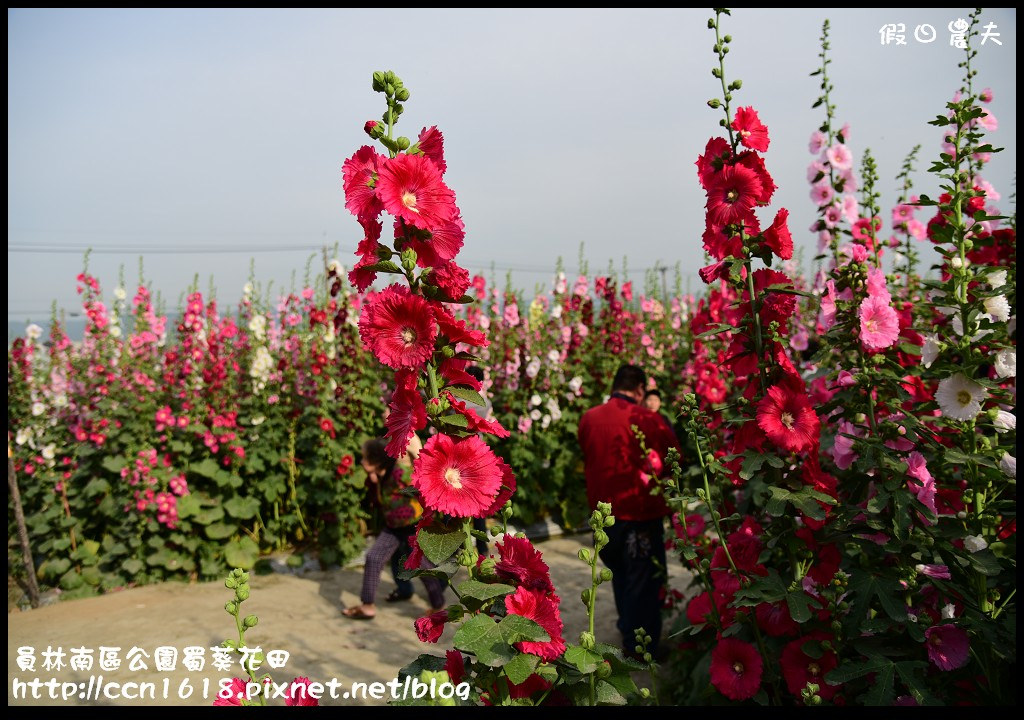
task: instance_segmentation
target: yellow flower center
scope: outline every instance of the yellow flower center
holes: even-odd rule
[[[449,468],[445,473],[445,481],[454,488],[459,490],[462,486],[460,472],[455,468]]]
[[[792,414],[788,412],[783,412],[781,415],[780,421],[787,429],[792,430],[795,424],[795,420]]]
[[[817,663],[811,662],[807,667],[809,674],[816,677],[820,672],[820,668]]]
[[[957,400],[960,404],[965,406],[969,404],[971,399],[970,393],[965,390],[962,390],[957,393]]]
[[[401,336],[406,346],[409,346],[415,343],[416,337],[416,332],[412,328],[406,327],[401,330]]]
[[[402,204],[408,209],[419,214],[419,211],[416,206],[417,204],[417,197],[413,192],[406,190],[403,194],[401,200]]]
[[[730,189],[726,194],[725,198],[727,202],[732,203],[737,202],[739,195],[738,191],[734,189]]]
[[[865,322],[865,329],[870,333],[874,333],[878,331],[878,326],[877,321],[872,319]]]
[[[744,667],[741,663],[737,661],[732,666],[733,670],[737,673],[741,673],[744,671]]]

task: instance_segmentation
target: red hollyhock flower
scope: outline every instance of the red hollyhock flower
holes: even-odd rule
[[[498,458],[498,463],[502,473],[501,488],[491,506],[482,513],[481,517],[489,517],[498,513],[511,498],[514,494],[516,490],[516,479],[511,467],[504,462],[501,458]]]
[[[531,697],[534,693],[545,691],[551,687],[551,683],[538,674],[534,673],[522,682],[524,683],[516,684],[506,678],[508,685],[508,693],[510,699],[522,699]]]
[[[750,237],[760,234],[760,225],[755,214],[748,211],[742,218],[728,225],[723,225],[708,223],[703,236],[703,246],[714,257],[719,260],[724,260],[727,256],[740,257],[744,256],[741,232]]]
[[[768,128],[760,121],[757,112],[750,106],[738,108],[731,126],[734,130],[738,131],[741,143],[746,147],[759,152],[764,152],[768,149],[770,140],[768,134]]]
[[[825,640],[830,638],[829,634],[823,631],[817,631],[804,637],[793,640],[784,647],[780,660],[783,675],[790,693],[799,698],[802,691],[809,682],[819,686],[818,694],[825,700],[830,700],[840,687],[826,683],[824,676],[838,665],[838,659],[833,651],[823,651],[820,657],[814,658],[805,653],[803,649],[806,643]]]
[[[515,647],[525,653],[536,655],[547,661],[553,661],[563,654],[566,648],[565,642],[562,636],[563,624],[560,617],[558,596],[553,593],[548,594],[520,586],[515,593],[505,597],[506,609],[508,613],[522,616],[534,621],[544,629],[550,639],[542,642],[532,641],[523,641],[515,643]]]
[[[456,650],[446,650],[446,656],[445,669],[449,676],[453,684],[457,685],[462,682],[465,676],[465,662],[464,658],[460,652]]]
[[[502,471],[497,457],[478,435],[456,441],[443,433],[430,437],[414,463],[413,484],[420,492],[426,506],[455,517],[482,517],[484,511],[490,508],[501,487]]]
[[[433,643],[437,642],[443,633],[444,627],[448,617],[448,611],[445,609],[433,613],[429,615],[418,618],[415,622],[415,630],[420,641]]]
[[[944,624],[930,626],[925,632],[926,643],[929,660],[941,670],[947,671],[961,668],[967,663],[969,656],[969,638],[967,632],[951,624]]]
[[[423,128],[418,137],[417,144],[419,148],[427,158],[434,162],[442,174],[446,171],[447,166],[444,157],[444,147],[443,134],[434,126],[428,128]]]
[[[470,285],[470,279],[467,271],[452,260],[434,267],[428,278],[429,282],[438,286],[448,300],[455,302],[461,299]]]
[[[434,306],[434,314],[441,333],[453,344],[464,343],[477,347],[485,347],[489,344],[486,335],[483,331],[470,329],[464,320],[457,319],[441,306]]]
[[[322,418],[319,422],[320,427],[322,431],[330,435],[333,440],[336,436],[336,433],[333,422],[327,418]]]
[[[705,155],[699,156],[696,163],[698,171],[698,178],[703,188],[707,189],[710,178],[721,169],[732,156],[731,144],[723,138],[715,137],[709,140],[706,146]]]
[[[396,220],[395,231],[396,239],[401,239],[417,253],[417,264],[421,267],[435,267],[456,257],[463,245],[465,236],[465,227],[456,207],[456,214],[454,218],[441,224],[430,231],[413,228]]]
[[[374,265],[377,261],[375,257],[364,257],[355,264],[348,274],[348,278],[351,284],[360,292],[365,292],[368,287],[375,281],[377,274],[375,270],[368,269],[368,267]]]
[[[729,267],[724,261],[720,261],[699,270],[699,275],[706,284],[710,284],[716,280],[724,279],[728,277],[729,273]]]
[[[757,422],[768,438],[780,448],[797,453],[809,450],[818,445],[820,432],[820,422],[805,394],[797,393],[784,385],[775,385],[769,388],[765,396],[758,405]]]
[[[480,417],[475,411],[457,398],[449,391],[445,391],[445,395],[453,408],[467,419],[467,429],[471,432],[481,432],[495,435],[500,438],[508,438],[511,434],[496,421],[489,421]]]
[[[465,359],[447,358],[441,362],[439,369],[440,373],[450,385],[465,385],[479,392],[482,388],[482,384],[474,377],[464,370],[468,363]]]
[[[375,189],[380,165],[386,159],[369,146],[363,146],[343,164],[343,184],[347,208],[358,218],[376,218],[384,208]]]
[[[395,369],[420,367],[432,356],[438,331],[430,303],[420,296],[413,295],[403,286],[394,283],[368,302],[361,315],[359,322],[359,330],[364,346],[374,354],[380,362]]]
[[[308,677],[296,677],[288,686],[286,691],[285,706],[319,706],[319,700],[309,693],[309,685],[312,683]]]
[[[712,651],[712,660],[710,668],[710,674],[712,685],[728,698],[739,701],[753,697],[759,691],[763,667],[762,660],[756,648],[753,645],[731,637],[721,639]]]
[[[762,205],[766,205],[770,202],[774,192],[777,188],[771,176],[766,169],[763,159],[756,153],[752,151],[746,151],[739,154],[736,158],[736,165],[745,167],[754,172],[758,179],[761,187],[761,192],[757,200],[757,204]]]
[[[503,579],[515,581],[516,585],[543,592],[554,592],[554,587],[550,579],[549,566],[544,562],[541,554],[527,538],[518,538],[507,533],[501,542],[496,543],[500,558],[495,567],[498,576]]]
[[[686,616],[692,625],[699,625],[709,623],[713,621],[711,598],[708,592],[705,591],[694,596],[687,605],[686,610]]]
[[[228,698],[222,697],[223,690],[219,691],[215,699],[212,704],[214,706],[241,706],[243,698],[246,696],[246,682],[238,678],[232,678],[230,685],[225,689],[230,693]]]
[[[378,173],[376,192],[387,212],[415,227],[431,231],[454,219],[457,214],[454,192],[442,181],[441,172],[433,161],[423,156],[401,154],[381,163]]]
[[[756,620],[760,628],[770,637],[777,637],[796,634],[799,630],[799,625],[793,621],[786,605],[782,602],[762,603],[756,606],[755,611]]]
[[[781,333],[785,334],[787,322],[796,310],[795,296],[789,293],[767,290],[770,286],[781,285],[788,289],[794,288],[791,279],[784,273],[769,269],[761,269],[754,272],[754,280],[755,292],[761,296],[761,308],[760,312],[762,324],[766,326],[773,321],[779,322]],[[744,292],[745,299],[749,302],[749,294]]]
[[[726,165],[721,171],[710,178],[706,205],[708,224],[725,225],[740,221],[748,214],[757,203],[764,190],[756,173],[743,165]]]
[[[387,454],[395,458],[399,458],[404,454],[415,431],[421,430],[426,426],[427,418],[426,411],[419,391],[415,389],[415,371],[409,370],[400,370],[399,373],[408,373],[414,377],[413,389],[399,387],[394,391],[391,401],[388,405],[390,412],[385,422],[387,429],[386,436],[390,439],[386,448]]]
[[[784,208],[778,211],[772,225],[764,233],[765,242],[777,256],[784,260],[792,259],[794,247],[792,237],[787,224],[789,211]]]

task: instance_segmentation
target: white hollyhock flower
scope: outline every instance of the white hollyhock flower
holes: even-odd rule
[[[1000,468],[1004,473],[1007,476],[1015,479],[1016,473],[1015,474],[1016,461],[1015,456],[1012,456],[1004,452],[999,464]]]
[[[111,336],[115,338],[120,338],[122,335],[122,331],[120,327],[116,325],[113,325],[110,330]]]
[[[986,540],[980,535],[975,536],[966,536],[964,539],[964,547],[968,552],[975,553],[985,549],[988,545]]]
[[[114,296],[117,300],[122,301],[126,299],[127,295],[125,289],[121,287],[116,287],[113,292]]]
[[[987,281],[991,288],[994,289],[1001,287],[1007,283],[1007,272],[1004,268],[988,275]]]
[[[965,332],[961,314],[957,313],[952,320],[952,326],[957,335],[964,336]],[[980,330],[970,338],[973,342],[993,332],[990,330]],[[985,312],[978,315],[978,320],[984,320],[993,321],[993,317]]]
[[[922,350],[922,363],[925,368],[929,368],[938,357],[940,352],[940,346],[936,335],[926,335]]]
[[[1015,415],[1004,410],[1000,409],[994,421],[994,425],[997,432],[1004,433],[1011,430],[1015,430],[1016,422]]]
[[[20,446],[26,444],[32,437],[32,432],[31,428],[23,428],[19,429],[16,435],[16,444]]]
[[[942,618],[947,619],[953,619],[955,616],[955,606],[951,603],[950,603],[942,607],[941,614]]]
[[[33,416],[38,416],[43,415],[46,409],[44,404],[40,402],[34,402],[31,407],[31,412]]]
[[[254,315],[248,323],[248,328],[253,334],[256,339],[260,340],[264,340],[267,324],[267,318],[263,315]]]
[[[257,415],[251,419],[251,424],[254,426],[258,426],[264,422],[266,418],[262,415]]]
[[[47,460],[51,460],[55,458],[55,443],[50,443],[43,448],[41,452],[42,456]]]
[[[967,421],[976,417],[981,412],[981,403],[987,395],[986,389],[963,374],[959,373],[939,382],[936,398],[943,416],[962,421]]]
[[[1010,306],[1007,299],[1004,295],[1000,295],[984,299],[985,310],[996,320],[1003,322],[1009,321],[1010,313]]]
[[[32,323],[27,326],[25,331],[27,338],[34,341],[42,336],[43,330],[38,324]]]
[[[542,414],[540,410],[535,408],[529,414],[531,420],[536,421],[540,419]]]
[[[550,425],[551,421],[551,416],[547,414],[544,414],[541,420],[542,429],[546,429]]]
[[[964,267],[966,263],[958,255],[954,255],[950,260],[950,265],[955,269],[960,269]]]
[[[563,310],[561,304],[554,304],[551,311],[551,318],[557,319],[561,318]]]
[[[338,259],[335,258],[330,260],[327,266],[328,272],[332,272],[336,275],[340,275],[344,273],[344,268]]]
[[[253,286],[251,282],[246,282],[243,287],[243,294],[247,297],[251,295],[253,291]]]
[[[580,376],[575,376],[569,381],[568,385],[569,389],[574,393],[578,393],[582,386],[583,382],[583,378]]]
[[[995,357],[994,365],[997,375],[1002,378],[1015,377],[1015,349],[1008,348],[999,351]]]
[[[547,357],[549,361],[553,364],[557,364],[560,359],[560,354],[558,350],[553,349],[548,352]]]
[[[530,406],[538,406],[542,404],[543,400],[539,394],[533,394],[530,399]]]
[[[541,364],[539,358],[533,358],[528,364],[525,370],[527,376],[532,379],[536,377],[540,370]]]

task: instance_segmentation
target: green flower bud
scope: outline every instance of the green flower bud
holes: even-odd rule
[[[238,610],[237,605],[233,602],[230,601],[225,604],[224,608],[229,614],[233,615],[237,614]]]
[[[234,589],[237,587],[237,583],[234,578],[228,577],[225,581],[225,586],[229,589]]]
[[[596,646],[595,636],[587,630],[580,633],[580,645],[586,649],[593,650]]]
[[[603,568],[600,573],[600,577],[603,582],[608,582],[612,580],[613,576],[613,571],[608,568]]]
[[[404,151],[408,149],[411,144],[409,138],[404,136],[397,137],[398,146],[400,150]]]
[[[578,557],[581,561],[589,563],[591,559],[591,554],[589,549],[585,548],[581,548],[578,553]]]
[[[708,23],[707,25],[708,29],[714,29],[715,25],[715,21],[714,18],[709,18]]]
[[[376,92],[380,92],[384,89],[385,83],[384,73],[379,71],[373,72],[372,81],[372,89]]]
[[[612,674],[612,670],[609,661],[603,661],[597,665],[596,672],[597,677],[601,679],[606,679]]]
[[[249,615],[244,618],[243,623],[243,627],[250,628],[256,626],[258,623],[258,617],[254,615]]]
[[[404,102],[408,100],[410,96],[409,92],[406,88],[402,87],[396,93],[396,99],[402,102]]]
[[[245,601],[249,596],[249,590],[247,586],[237,588],[235,593],[236,599],[240,602]]]
[[[732,40],[731,35],[727,35],[729,34],[725,35],[723,39],[725,43],[730,43]]]
[[[610,516],[605,517],[603,521],[603,527],[612,527],[615,523],[615,516]]]
[[[455,354],[455,349],[450,345],[446,345],[442,347],[442,355],[447,358],[452,358]]]
[[[389,83],[388,82],[385,86],[385,94],[389,96],[390,96],[394,95],[394,91],[395,91],[393,84]]]
[[[611,514],[612,510],[611,504],[607,502],[597,502],[597,511],[603,516],[607,516]]]
[[[591,595],[591,588],[585,588],[581,593],[581,599],[584,604],[589,606],[590,599]]]
[[[478,570],[478,576],[483,580],[492,580],[497,579],[496,565],[497,561],[493,558],[485,558],[481,563]]]
[[[250,578],[249,574],[244,571],[240,571],[238,578],[240,583],[248,583]]]
[[[713,109],[717,109],[720,105],[720,101],[716,98],[714,98],[708,101],[707,100],[707,105]]]
[[[595,545],[600,546],[606,545],[609,541],[608,535],[603,530],[599,529],[595,531]]]
[[[401,253],[401,262],[403,267],[406,271],[412,273],[416,266],[417,256],[416,251],[411,248],[406,248]],[[398,138],[400,142],[403,138]]]
[[[394,106],[394,111],[399,115],[403,113],[404,112],[404,108],[401,104],[397,103]]]

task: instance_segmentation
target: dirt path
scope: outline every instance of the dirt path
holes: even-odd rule
[[[98,597],[60,603],[27,612],[11,612],[8,617],[8,698],[11,705],[149,705],[154,704],[211,705],[221,678],[242,674],[236,665],[226,673],[211,667],[209,648],[234,635],[233,620],[222,608],[232,595],[220,582],[190,585],[166,584],[137,588]],[[323,682],[336,678],[340,684],[339,695],[354,682],[387,682],[397,677],[398,670],[422,652],[440,655],[451,646],[454,629],[448,628],[437,645],[419,643],[412,622],[428,610],[423,585],[417,581],[415,599],[394,605],[380,602],[378,617],[372,621],[351,621],[340,616],[341,608],[357,602],[362,574],[357,568],[297,575],[275,574],[251,577],[252,594],[242,609],[259,617],[259,625],[246,634],[250,644],[291,653],[284,668],[270,671],[279,684],[301,675]],[[579,592],[589,584],[589,571],[577,557],[578,549],[591,545],[589,534],[555,538],[539,543],[560,597],[566,638],[575,641],[587,620]],[[596,634],[599,641],[617,643],[616,618],[610,583],[599,590]],[[88,699],[90,677],[101,677],[110,695],[115,693],[110,683],[154,683],[152,699],[96,698],[96,683]],[[207,667],[194,673],[182,667],[180,656],[186,646],[206,647]],[[174,671],[156,671],[153,656],[158,645],[176,647],[180,658]],[[67,665],[72,648],[94,648],[97,659],[91,671],[73,670]],[[121,668],[107,673],[98,668],[99,647],[120,647]],[[40,699],[34,699],[32,686],[15,685],[37,677],[43,682],[55,677],[57,700],[50,700],[48,686],[38,687]],[[61,670],[43,669],[43,653],[49,648],[66,652]],[[35,671],[22,671],[17,663],[19,647],[33,647],[36,656]],[[146,651],[148,669],[128,670],[127,655],[134,646]],[[321,704],[384,704],[371,696],[332,700],[326,697]],[[673,587],[682,588],[686,581],[678,563],[669,563]],[[394,587],[386,571],[377,597],[380,601]],[[180,687],[184,680],[194,689],[188,698]],[[132,686],[124,685],[123,692],[134,693]],[[209,681],[204,698],[204,679]]]

